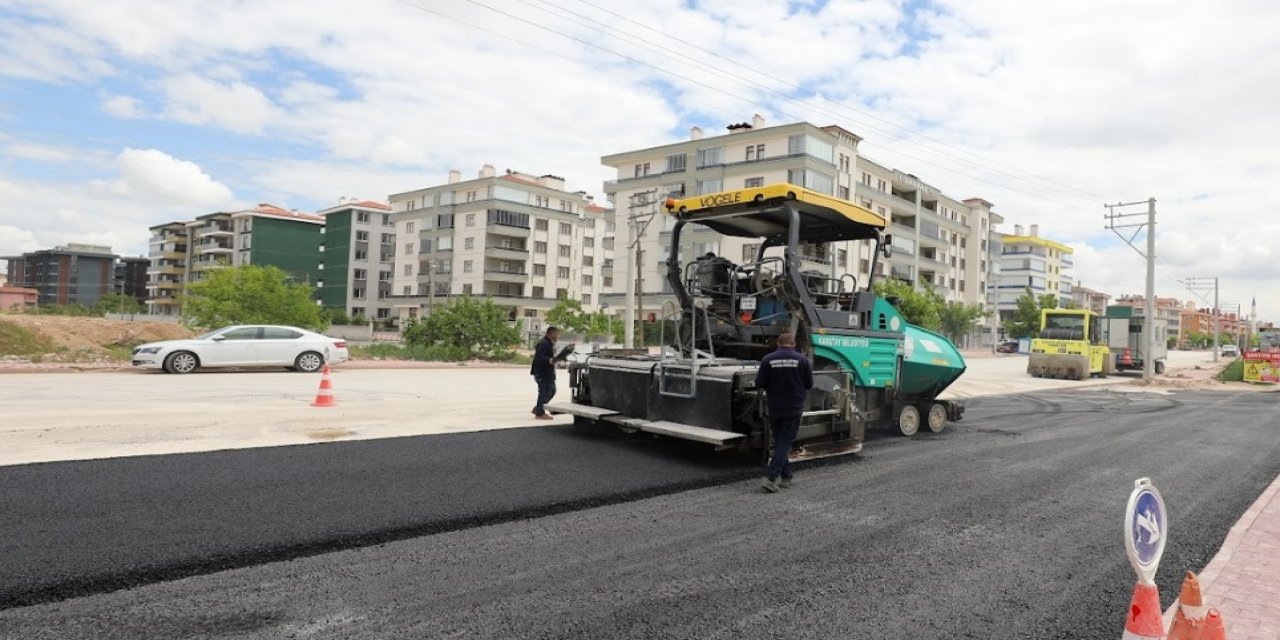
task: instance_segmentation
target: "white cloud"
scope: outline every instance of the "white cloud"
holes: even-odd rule
[[[6,256],[15,255],[38,249],[39,243],[34,233],[27,229],[5,224],[0,224],[0,255]]]
[[[165,115],[177,121],[200,125],[214,125],[239,133],[258,133],[279,116],[277,108],[258,88],[239,81],[226,83],[218,82],[192,74],[185,74],[164,80],[161,84],[167,102]]]
[[[103,102],[103,109],[108,113],[117,117],[130,119],[137,118],[142,116],[141,105],[139,100],[133,97],[121,95],[117,95],[109,98]]]
[[[145,204],[163,203],[168,207],[183,207],[206,208],[229,204],[235,200],[229,187],[215,180],[194,163],[177,159],[161,151],[154,149],[145,150],[126,148],[116,158],[115,164],[120,177],[113,181],[95,180],[89,183],[93,191],[107,195],[121,196]]]

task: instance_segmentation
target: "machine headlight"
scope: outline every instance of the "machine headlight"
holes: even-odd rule
[[[136,354],[157,354],[161,349],[161,347],[146,347],[144,348],[140,348],[135,351]]]

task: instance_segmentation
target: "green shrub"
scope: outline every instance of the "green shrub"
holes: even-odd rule
[[[1226,366],[1217,376],[1218,380],[1226,382],[1243,382],[1244,364],[1243,359],[1237,358]]]

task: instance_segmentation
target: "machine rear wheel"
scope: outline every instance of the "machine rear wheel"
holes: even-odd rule
[[[946,407],[940,403],[931,403],[928,407],[926,422],[927,426],[932,433],[940,433],[945,429],[947,420],[947,414]]]
[[[919,430],[921,420],[919,410],[913,405],[904,405],[901,409],[898,418],[898,426],[902,435],[909,437],[914,436]]]
[[[1165,362],[1161,360],[1157,360],[1154,364],[1154,370],[1155,374],[1159,375],[1163,375],[1165,372]]]

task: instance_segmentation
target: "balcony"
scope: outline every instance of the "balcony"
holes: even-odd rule
[[[203,237],[216,236],[233,236],[234,233],[230,225],[209,224],[198,228],[198,234]]]
[[[518,247],[495,245],[485,246],[485,257],[490,258],[524,260],[528,258],[529,252],[527,248]]]
[[[234,252],[234,249],[230,246],[219,243],[208,242],[200,244],[200,252],[203,254],[230,254]]]
[[[160,265],[162,266],[148,268],[146,272],[147,276],[168,275],[182,275],[185,270],[183,266],[179,265]]]
[[[486,269],[485,274],[485,281],[512,283],[518,283],[522,284],[526,282],[528,277],[528,272],[523,270],[512,270]]]
[[[491,235],[520,238],[528,238],[531,234],[531,229],[524,227],[520,227],[494,224],[486,227],[486,232]]]
[[[147,287],[150,289],[163,290],[171,290],[180,288],[183,284],[179,281],[165,280],[158,280],[147,283]]]

